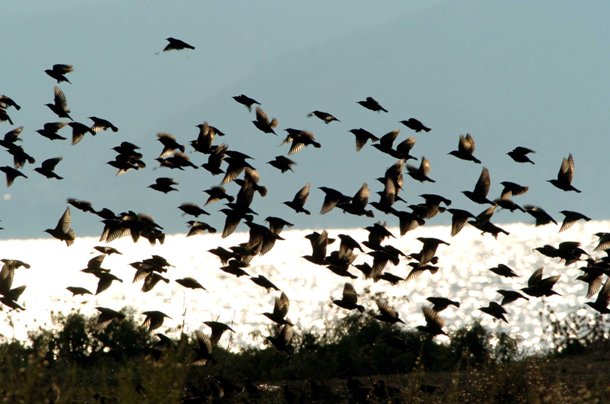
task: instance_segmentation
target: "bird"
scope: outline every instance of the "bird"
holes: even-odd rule
[[[64,122],[50,122],[44,124],[43,128],[36,131],[38,133],[42,136],[47,138],[50,140],[65,140],[66,138],[58,134],[57,132],[68,124]]]
[[[260,102],[259,102],[254,99],[249,97],[244,94],[241,94],[233,97],[234,100],[239,103],[243,105],[250,111],[252,110],[252,106],[256,104],[257,105],[261,105]]]
[[[209,213],[201,208],[197,205],[193,203],[184,203],[178,206],[178,207],[183,213],[183,215],[190,215],[196,217],[197,217],[203,214],[204,215],[210,215]]]
[[[17,110],[21,110],[21,106],[15,102],[12,98],[6,95],[0,94],[0,110],[5,110],[9,108],[9,107],[13,107]]]
[[[159,158],[166,158],[174,155],[177,150],[184,152],[185,150],[185,146],[177,142],[175,136],[165,132],[157,133],[157,139],[163,146],[162,152],[160,153]]]
[[[257,277],[251,276],[250,279],[251,281],[255,283],[255,284],[264,288],[268,291],[271,289],[278,291],[280,291],[281,290],[266,277],[262,275],[255,276]]]
[[[481,161],[474,157],[475,146],[475,142],[471,135],[468,132],[465,136],[460,134],[459,140],[458,149],[448,153],[460,159],[468,161],[472,161],[480,165]]]
[[[572,154],[570,153],[567,158],[563,159],[556,179],[546,180],[557,188],[564,191],[573,191],[578,193],[582,192],[580,190],[571,185],[573,180],[574,172],[575,168],[574,161]]]
[[[525,193],[529,190],[529,186],[524,186],[513,182],[507,181],[503,181],[499,183],[504,187],[501,193],[500,199],[509,198],[521,195]]]
[[[62,82],[66,82],[72,84],[65,75],[69,73],[73,72],[74,69],[72,65],[66,64],[54,64],[51,69],[46,69],[45,72],[46,74],[56,80],[58,84]]]
[[[422,309],[426,323],[424,326],[420,325],[416,328],[421,331],[429,334],[433,337],[440,334],[447,335],[443,329],[444,325],[444,321],[439,315],[433,308],[425,305]]]
[[[173,191],[177,191],[179,190],[173,186],[178,184],[172,178],[166,177],[157,177],[154,184],[152,184],[147,187],[163,193],[167,193]]]
[[[297,163],[296,162],[281,155],[277,156],[276,156],[274,160],[268,161],[267,163],[281,171],[283,174],[287,171],[293,171],[292,166],[293,166]]]
[[[383,107],[379,104],[379,102],[372,97],[369,96],[364,100],[356,102],[365,108],[366,108],[372,111],[379,112],[383,111],[387,113],[388,111]]]
[[[528,163],[535,164],[528,156],[528,154],[533,153],[535,153],[535,151],[530,149],[526,147],[525,147],[520,146],[516,147],[512,150],[506,153],[508,155],[516,162],[521,163]]]
[[[521,289],[524,292],[530,296],[537,297],[559,295],[559,293],[551,289],[559,279],[561,275],[551,276],[546,278],[542,278],[543,270],[542,266],[536,270],[534,272],[528,280],[528,286]]]
[[[266,337],[266,340],[270,342],[275,348],[282,352],[290,353],[290,343],[293,337],[293,326],[289,324],[284,324],[278,328],[276,335]]]
[[[523,207],[528,214],[535,218],[535,226],[540,226],[545,225],[551,223],[558,224],[545,210],[540,207],[532,205],[524,205]]]
[[[56,86],[54,88],[54,104],[49,103],[45,105],[60,118],[65,118],[73,120],[70,115],[70,110],[68,107],[67,100],[63,92],[60,87]]]
[[[423,243],[422,248],[419,253],[419,265],[423,265],[431,262],[436,253],[437,248],[440,244],[449,245],[450,244],[442,240],[436,238],[428,237],[419,237],[416,239]]]
[[[211,154],[213,150],[213,142],[216,135],[222,136],[226,135],[217,128],[211,125],[209,125],[207,121],[202,122],[204,123],[194,126],[200,130],[196,139],[191,141],[190,143],[194,150],[201,153],[206,154]]]
[[[208,198],[203,206],[225,199],[229,202],[233,202],[234,197],[226,193],[226,189],[221,186],[214,186],[202,192],[208,193]]]
[[[300,151],[305,147],[311,145],[315,148],[320,148],[321,144],[315,140],[315,135],[309,131],[288,128],[284,130],[289,133],[281,144],[292,143],[288,153],[290,155],[294,154]]]
[[[179,50],[190,49],[194,51],[195,47],[179,39],[173,38],[174,37],[169,37],[165,39],[169,42],[168,43],[164,48],[162,51],[164,52],[174,50]]]
[[[345,283],[344,286],[341,299],[337,299],[333,300],[333,303],[338,306],[348,310],[353,310],[355,309],[362,313],[365,311],[364,306],[357,304],[358,296],[352,284],[348,283]]]
[[[321,111],[315,110],[308,114],[307,116],[310,117],[314,116],[322,120],[326,124],[328,124],[334,121],[341,122],[336,117],[329,113]]]
[[[70,227],[71,223],[71,213],[69,207],[64,211],[55,228],[50,228],[45,230],[45,232],[58,239],[65,242],[67,246],[71,246],[74,242],[76,235],[75,231]]]
[[[8,113],[4,108],[0,108],[0,122],[4,121],[8,121],[10,125],[14,125],[14,123],[8,114]]]
[[[79,122],[71,122],[67,124],[72,128],[72,145],[76,145],[78,143],[82,140],[86,133],[90,133],[91,135],[95,136],[96,132],[92,130],[89,126]]]
[[[425,300],[427,300],[433,304],[432,310],[436,312],[437,313],[439,313],[444,310],[449,306],[452,305],[458,308],[460,307],[460,303],[456,301],[451,300],[447,298],[441,297],[429,297]]]
[[[579,220],[589,221],[592,219],[585,215],[578,212],[567,210],[563,210],[558,213],[564,214],[564,219],[560,228],[559,233],[569,229],[571,227]]]
[[[96,290],[95,295],[98,295],[109,288],[114,281],[118,281],[122,283],[122,280],[116,276],[108,272],[103,272],[95,272],[94,274],[98,279],[98,284]]]
[[[144,321],[142,325],[143,327],[148,329],[148,332],[151,332],[156,329],[162,326],[165,318],[172,318],[160,311],[152,310],[154,311],[146,311],[141,314],[146,316]]]
[[[407,170],[409,175],[416,180],[420,182],[430,182],[434,183],[436,181],[428,177],[428,175],[431,169],[431,165],[429,161],[426,157],[422,156],[419,167],[412,165],[407,164]]]
[[[256,120],[252,121],[255,126],[261,131],[265,133],[269,133],[273,134],[277,136],[274,129],[279,124],[278,119],[274,118],[270,120],[266,112],[261,108],[257,106],[256,111]]]
[[[73,296],[89,294],[92,295],[92,292],[85,288],[81,287],[74,286],[70,286],[66,288],[66,289],[71,292]]]
[[[487,269],[501,276],[506,277],[518,277],[518,275],[508,266],[504,264],[500,263],[495,267],[493,267]]]
[[[204,324],[211,328],[212,332],[211,333],[210,341],[212,346],[216,346],[220,340],[223,334],[227,331],[234,332],[234,330],[228,325],[224,323],[216,321],[205,321]]]
[[[507,312],[503,307],[503,306],[497,303],[492,301],[493,302],[490,302],[488,306],[484,307],[480,307],[479,310],[483,311],[485,313],[490,315],[496,319],[501,320],[507,323],[508,323],[507,319],[505,318],[504,314],[507,314]]]
[[[370,132],[362,128],[352,129],[349,132],[355,136],[356,140],[356,151],[360,151],[366,143],[367,141],[371,140],[371,142],[375,142],[379,140],[379,138]]]
[[[193,289],[199,289],[206,290],[206,288],[201,285],[198,281],[191,277],[186,277],[184,278],[176,279],[175,282],[186,288]]]
[[[263,313],[265,316],[274,322],[281,325],[287,324],[292,326],[293,324],[285,318],[288,312],[289,308],[289,300],[286,294],[283,291],[280,296],[275,298],[273,311]]]
[[[591,307],[595,310],[602,314],[606,314],[610,313],[610,309],[607,307],[610,303],[610,281],[607,279],[604,285],[601,289],[595,301],[591,302],[586,302],[587,305]]]
[[[318,188],[324,192],[325,196],[320,212],[321,214],[325,214],[329,212],[334,208],[343,204],[350,203],[351,198],[345,195],[339,191],[332,188],[323,186]]]
[[[489,192],[490,186],[490,177],[488,169],[485,167],[483,167],[482,171],[473,190],[474,191],[462,191],[462,193],[475,203],[482,204],[493,204],[493,202],[486,198]]]
[[[89,118],[92,122],[93,120],[93,125],[91,126],[91,130],[96,133],[110,129],[114,132],[118,132],[118,128],[108,120],[94,116],[90,116]]]
[[[422,122],[415,118],[410,118],[407,120],[403,120],[399,122],[418,133],[423,130],[423,131],[428,132],[432,129],[430,128],[425,126]]]
[[[6,181],[7,187],[9,187],[13,184],[14,180],[18,177],[21,177],[28,178],[27,176],[20,171],[12,167],[8,166],[0,166],[0,171],[4,172],[6,176]]]
[[[218,362],[212,355],[212,344],[209,338],[202,331],[198,330],[195,333],[196,338],[195,357],[190,364],[197,366],[205,366],[209,362],[214,365]]]
[[[505,305],[510,303],[516,300],[521,298],[522,299],[528,300],[530,299],[516,291],[510,290],[497,290],[497,292],[503,296],[503,298],[501,302],[501,305]]]
[[[49,158],[42,162],[40,167],[36,167],[34,170],[47,178],[54,178],[59,180],[64,179],[53,171],[57,165],[63,158],[61,157],[57,157],[55,158]]]
[[[119,321],[125,319],[125,315],[112,309],[107,308],[99,306],[95,308],[100,312],[100,313],[96,322],[95,328],[99,330],[103,330],[107,328],[113,321],[117,320]]]
[[[403,320],[399,318],[399,315],[397,311],[386,303],[380,300],[375,300],[380,314],[375,315],[374,318],[380,321],[385,322],[392,324],[399,323],[405,324]]]

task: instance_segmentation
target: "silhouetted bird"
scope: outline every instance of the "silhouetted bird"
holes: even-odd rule
[[[428,177],[428,175],[431,169],[431,165],[429,160],[422,156],[421,161],[419,167],[412,165],[407,165],[407,170],[409,175],[416,180],[420,182],[434,182],[436,181]]]
[[[98,278],[98,283],[95,294],[97,295],[108,289],[114,281],[118,281],[122,283],[123,281],[119,278],[112,274],[108,272],[104,272],[100,271],[93,274]]]
[[[21,110],[21,106],[19,105],[10,97],[9,96],[0,94],[0,109],[5,110],[9,108],[9,107],[13,107],[17,110]]]
[[[185,146],[177,142],[175,137],[168,133],[161,132],[157,134],[157,140],[162,143],[163,149],[158,158],[166,158],[174,155],[175,151],[179,150],[184,153],[185,149]]]
[[[218,175],[224,173],[220,167],[225,158],[228,147],[226,144],[223,144],[218,146],[212,146],[207,162],[201,165],[201,166],[214,175]]]
[[[424,198],[425,202],[426,212],[425,218],[427,219],[431,218],[435,216],[439,213],[443,212],[447,209],[439,205],[444,204],[447,206],[451,205],[452,201],[442,196],[434,194],[421,194],[420,197]]]
[[[505,305],[510,303],[520,298],[527,300],[529,300],[527,297],[516,291],[510,290],[497,290],[497,292],[503,296],[503,298],[501,302],[501,305]]]
[[[558,224],[546,211],[541,208],[537,206],[531,205],[524,205],[525,211],[533,217],[535,218],[535,226],[539,226],[544,225],[551,223]]]
[[[50,123],[45,123],[42,129],[35,131],[42,136],[47,138],[51,140],[63,140],[67,139],[56,132],[68,124],[61,122],[52,122]]]
[[[422,310],[426,323],[424,326],[417,326],[417,329],[421,331],[429,334],[433,337],[440,334],[447,335],[443,329],[444,325],[444,320],[440,317],[438,313],[430,307],[426,306],[422,308]]]
[[[323,121],[327,124],[334,121],[340,122],[338,119],[331,114],[326,112],[315,110],[317,111],[313,111],[306,116],[310,117],[315,116]]]
[[[16,143],[22,140],[20,136],[23,130],[23,126],[20,126],[9,131],[5,133],[4,137],[0,141],[0,146],[2,146],[9,150],[17,145]]]
[[[560,275],[553,276],[545,278],[542,278],[543,270],[542,266],[535,271],[528,280],[528,287],[520,289],[530,296],[536,297],[558,295],[560,294],[555,291],[551,289],[559,279]]]
[[[203,214],[204,215],[209,215],[209,213],[204,210],[197,205],[193,203],[184,203],[177,207],[183,212],[183,215],[191,215],[195,217],[197,217]]]
[[[5,109],[1,108],[0,109],[0,122],[4,121],[8,121],[10,125],[13,125],[14,123],[10,117]]]
[[[504,264],[500,263],[495,267],[487,268],[491,271],[501,276],[506,277],[518,277],[518,275],[508,266]]]
[[[371,140],[371,142],[375,142],[379,140],[379,138],[370,132],[362,128],[357,129],[351,129],[349,132],[353,134],[356,139],[356,151],[360,151],[367,141]]]
[[[213,150],[213,142],[216,135],[222,136],[226,135],[217,128],[213,126],[209,125],[207,121],[204,122],[195,126],[200,130],[196,139],[190,142],[191,146],[198,152],[206,154],[210,154]]]
[[[285,318],[288,312],[289,308],[289,299],[283,291],[280,296],[275,298],[273,311],[263,313],[266,317],[278,324],[282,325],[287,324],[292,326],[293,324]]]
[[[65,75],[73,71],[74,70],[72,65],[64,64],[54,64],[51,69],[45,69],[45,73],[57,81],[58,85],[61,82],[67,82],[71,84],[71,82],[67,79]]]
[[[410,118],[407,120],[403,120],[399,122],[402,123],[402,124],[415,131],[415,132],[419,132],[423,130],[428,133],[431,129],[415,118]]]
[[[495,302],[490,302],[488,306],[486,307],[481,307],[478,309],[482,311],[487,314],[488,314],[496,319],[498,319],[508,323],[508,322],[503,314],[507,314],[507,311],[499,304]]]
[[[528,162],[532,164],[535,164],[527,155],[531,153],[535,153],[535,151],[525,147],[517,146],[519,147],[516,147],[512,150],[506,153],[508,155],[516,162],[521,163],[526,163]]]
[[[88,118],[93,121],[93,125],[91,126],[91,130],[96,133],[110,129],[114,132],[118,132],[118,128],[109,121],[105,119],[93,116],[92,116]]]
[[[595,301],[591,302],[587,302],[585,303],[595,310],[602,314],[606,314],[610,313],[610,309],[607,307],[610,303],[610,281],[607,279],[604,285],[601,289]]]
[[[205,366],[209,361],[214,365],[218,362],[212,355],[212,344],[209,338],[199,330],[195,332],[197,345],[195,348],[195,357],[191,363],[197,366]]]
[[[62,157],[57,157],[55,158],[51,158],[46,160],[42,162],[40,167],[36,167],[34,170],[47,178],[54,178],[60,180],[64,178],[60,176],[53,171],[57,165],[62,159]]]
[[[472,201],[479,204],[493,204],[493,202],[486,198],[489,192],[490,186],[490,177],[488,169],[484,166],[477,182],[474,187],[473,191],[462,191],[462,193],[468,197]]]
[[[333,300],[333,303],[340,307],[348,310],[352,310],[356,309],[361,313],[365,311],[364,306],[357,304],[358,299],[358,295],[353,286],[349,283],[345,283],[343,290],[341,299]]]
[[[280,289],[267,278],[263,275],[259,275],[255,277],[251,276],[250,280],[255,283],[255,284],[264,288],[268,291],[271,289],[278,291],[280,291]]]
[[[376,100],[372,97],[368,97],[364,100],[356,102],[366,108],[373,111],[378,112],[382,111],[387,113],[388,111],[379,104],[377,100]]]
[[[475,148],[475,142],[471,135],[468,132],[465,136],[461,134],[459,138],[458,150],[451,151],[449,154],[454,156],[460,159],[468,161],[472,161],[478,164],[482,163],[473,155]]]
[[[404,324],[404,321],[401,320],[397,311],[386,303],[376,299],[376,303],[380,314],[374,316],[375,319],[392,324],[399,322]]]
[[[276,156],[274,160],[267,162],[269,164],[274,167],[278,169],[283,173],[287,171],[293,171],[291,167],[297,163],[294,161],[283,156],[279,155],[280,156]]]
[[[207,290],[206,288],[201,285],[198,281],[191,277],[186,277],[184,278],[176,279],[175,282],[186,288],[193,289],[198,289]]]
[[[109,324],[115,320],[121,320],[125,319],[125,315],[112,309],[107,308],[98,306],[96,308],[100,313],[97,321],[95,327],[100,330],[107,328]]]
[[[428,237],[419,237],[416,239],[423,243],[422,248],[419,253],[419,265],[423,265],[427,263],[432,261],[432,259],[435,255],[437,249],[440,244],[449,245],[450,244],[442,240],[436,238]]]
[[[568,158],[564,158],[561,165],[556,179],[546,180],[556,187],[564,191],[574,191],[578,193],[582,192],[571,185],[573,179],[575,166],[573,158],[571,154],[569,154]]]
[[[7,187],[9,187],[13,184],[14,180],[18,177],[21,177],[28,178],[27,176],[18,170],[12,167],[8,166],[2,166],[1,168],[0,166],[0,171],[4,172],[6,176],[6,181]]]
[[[399,218],[399,228],[401,236],[414,229],[425,224],[425,220],[420,216],[414,212],[400,211],[393,209],[391,213]]]
[[[58,239],[66,242],[67,246],[72,245],[75,239],[76,235],[74,230],[70,227],[71,221],[71,213],[69,207],[64,211],[55,228],[51,229],[46,229],[45,231],[54,237]]]
[[[205,321],[204,324],[211,328],[211,334],[210,341],[212,346],[216,346],[220,340],[223,334],[227,331],[234,332],[234,330],[228,325],[224,323],[216,321]]]
[[[144,321],[142,325],[143,327],[148,329],[148,332],[151,332],[158,328],[162,326],[165,318],[172,318],[162,312],[158,311],[146,311],[142,313],[146,316]]]
[[[86,133],[89,133],[94,136],[96,133],[89,127],[79,122],[71,122],[67,124],[72,128],[72,146],[78,143],[82,140]]]
[[[290,155],[297,153],[305,147],[311,145],[316,148],[320,148],[321,144],[316,141],[314,134],[308,131],[298,130],[290,128],[284,129],[289,133],[281,144],[292,143],[288,153]]]
[[[278,328],[276,335],[266,337],[266,340],[270,342],[276,349],[283,352],[290,353],[290,343],[293,337],[293,326],[289,324],[285,324]]]
[[[321,214],[326,214],[336,206],[348,203],[351,199],[351,198],[336,190],[332,188],[326,187],[319,187],[318,189],[322,190],[326,194],[320,211]]]
[[[436,312],[437,313],[439,313],[444,310],[449,306],[452,305],[458,308],[460,307],[460,303],[456,301],[451,300],[447,298],[441,297],[428,297],[427,300],[433,304],[432,310]]]
[[[324,230],[321,234],[315,231],[305,236],[310,242],[312,249],[312,254],[308,256],[302,257],[313,263],[319,265],[326,265],[327,246],[333,243],[334,239],[328,237],[328,233]]]
[[[195,47],[179,39],[173,38],[174,37],[169,37],[165,39],[170,43],[167,44],[163,50],[163,52],[174,50],[192,49],[194,51]]]
[[[401,158],[393,147],[394,142],[400,133],[400,129],[396,129],[387,133],[379,138],[379,143],[371,145],[380,151],[393,157],[399,159]]]
[[[192,220],[187,222],[188,226],[189,226],[189,230],[186,236],[188,237],[199,234],[204,234],[205,232],[212,233],[216,233],[217,229],[206,223],[196,220]]]
[[[590,221],[591,219],[583,214],[573,211],[563,210],[558,213],[564,214],[564,219],[560,228],[559,232],[565,231],[571,227],[579,220]]]
[[[259,102],[243,94],[241,94],[237,96],[233,96],[233,99],[237,102],[247,107],[250,112],[252,107],[252,106],[256,104],[257,105],[261,105]]]
[[[366,210],[366,205],[367,207],[370,192],[367,184],[365,182],[361,187],[356,193],[348,202],[342,203],[339,207],[346,213],[361,216],[373,217],[374,215],[373,210]]]
[[[160,192],[167,193],[173,191],[178,191],[178,189],[173,187],[175,185],[179,185],[172,178],[166,177],[158,177],[160,178],[156,178],[155,183],[148,186],[148,187]]]
[[[92,292],[87,289],[82,287],[70,286],[66,288],[66,289],[71,292],[73,296],[89,294],[93,295],[92,294]]]
[[[54,86],[54,103],[52,104],[49,103],[45,105],[50,108],[59,118],[65,118],[73,120],[69,115],[70,111],[68,107],[67,101],[65,96],[62,90],[58,86]]]
[[[510,197],[521,195],[525,193],[529,190],[529,187],[520,185],[516,183],[508,181],[503,181],[499,183],[504,186],[503,190],[502,190],[500,198],[512,198]]]
[[[255,126],[260,130],[265,133],[271,133],[277,135],[273,129],[278,126],[279,121],[275,118],[270,120],[268,116],[262,108],[258,107],[256,109],[256,120],[252,121]]]

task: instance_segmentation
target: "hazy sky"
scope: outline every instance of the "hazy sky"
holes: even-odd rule
[[[460,191],[473,189],[482,167],[447,155],[456,148],[459,135],[469,131],[477,142],[476,155],[491,172],[493,198],[500,193],[499,181],[509,180],[530,186],[530,192],[515,201],[542,206],[560,221],[559,210],[576,210],[597,219],[609,218],[606,177],[610,171],[610,80],[610,29],[606,21],[610,8],[607,2],[542,1],[536,2],[475,1],[452,2],[440,1],[379,2],[361,1],[259,2],[161,1],[37,1],[5,0],[0,18],[3,35],[0,91],[21,104],[21,111],[7,110],[17,126],[23,125],[23,148],[38,160],[22,169],[29,179],[18,178],[11,188],[1,185],[0,238],[47,237],[42,230],[55,226],[70,196],[91,201],[96,209],[106,207],[118,212],[129,210],[151,214],[168,233],[186,231],[186,219],[176,207],[184,202],[204,203],[203,190],[221,182],[203,169],[179,171],[154,167],[162,146],[156,139],[157,132],[169,132],[185,145],[197,137],[196,125],[206,120],[228,135],[216,140],[250,155],[270,193],[264,198],[257,197],[252,206],[259,214],[259,223],[268,215],[281,216],[301,227],[365,226],[382,219],[396,225],[397,219],[376,213],[375,219],[352,217],[337,211],[318,215],[323,195],[318,186],[330,186],[352,196],[365,181],[373,193],[382,189],[376,180],[394,160],[367,145],[358,153],[350,129],[362,127],[380,136],[393,129],[402,128],[400,140],[414,134],[398,122],[414,116],[433,128],[428,134],[418,134],[413,154],[431,160],[433,184],[420,184],[408,179],[403,197],[410,203],[420,203],[419,193],[438,193],[453,200],[453,207],[479,212],[485,207],[471,203]],[[90,125],[89,116],[105,117],[119,127],[119,133],[101,133],[73,146],[67,141],[53,143],[34,132],[45,123],[59,120],[44,104],[52,102],[55,81],[42,72],[56,63],[72,64],[71,84],[61,83],[74,119]],[[288,153],[288,145],[279,147],[286,127],[312,130],[323,148],[306,149],[290,157],[297,162],[294,173],[283,174],[265,163],[277,155]],[[141,146],[148,168],[116,177],[116,170],[105,163],[116,156],[111,148],[126,140]],[[280,119],[278,137],[258,131],[250,122],[255,116],[230,98],[242,92],[260,101],[269,115]],[[564,193],[545,181],[556,176],[562,159],[572,152],[577,167],[573,184],[582,194]],[[307,204],[312,216],[296,215],[282,203],[309,181],[313,188]],[[73,227],[79,235],[97,235],[103,230],[98,217],[73,210]],[[65,180],[48,180],[32,170],[44,159],[63,156],[56,170]],[[517,165],[504,154],[519,144],[535,149],[534,165]],[[146,187],[162,175],[177,180],[180,191],[163,195]],[[195,51],[159,53],[170,35],[195,45]],[[355,101],[374,96],[390,112],[376,113],[362,108]],[[210,217],[201,218],[221,230],[224,219],[219,204],[209,206]],[[328,125],[306,115],[316,109],[332,113],[342,121]],[[493,219],[499,222],[533,221],[527,214],[501,212]],[[208,157],[187,150],[193,161],[200,166]],[[1,151],[0,165],[12,165],[12,156]],[[433,223],[449,223],[449,215],[434,218]],[[7,122],[1,122],[0,136],[12,128]],[[238,186],[229,183],[228,192],[235,194]]]

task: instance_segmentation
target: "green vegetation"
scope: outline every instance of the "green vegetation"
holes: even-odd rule
[[[260,349],[249,348],[239,352],[230,352],[216,345],[212,353],[218,362],[215,366],[192,366],[195,344],[193,336],[183,335],[168,346],[155,345],[158,339],[135,321],[131,312],[123,310],[127,319],[113,322],[105,330],[95,329],[95,318],[86,318],[77,312],[57,319],[54,331],[42,329],[31,333],[27,342],[5,341],[0,344],[0,400],[13,403],[54,402],[200,402],[205,401],[250,402],[422,402],[602,402],[610,396],[610,344],[608,320],[600,316],[595,323],[583,323],[575,314],[559,322],[551,312],[548,317],[549,333],[553,339],[553,349],[544,355],[532,356],[520,351],[518,341],[505,334],[493,334],[477,323],[452,333],[450,343],[442,344],[416,331],[406,331],[364,316],[350,315],[330,327],[324,335],[300,333],[292,341],[290,354],[278,351],[270,345]]]

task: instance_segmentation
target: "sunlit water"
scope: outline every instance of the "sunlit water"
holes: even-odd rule
[[[207,328],[202,322],[213,319],[230,324],[236,331],[229,340],[222,340],[232,348],[261,345],[271,322],[261,313],[272,310],[275,292],[269,293],[245,277],[237,278],[221,271],[219,259],[207,251],[220,245],[226,248],[247,241],[248,233],[237,233],[223,240],[217,234],[188,237],[182,234],[168,236],[163,245],[151,246],[145,239],[133,244],[130,238],[119,239],[110,244],[124,254],[107,256],[102,266],[123,280],[100,294],[72,297],[66,286],[81,286],[95,292],[98,278],[80,271],[97,252],[92,248],[100,244],[96,238],[81,237],[70,247],[55,239],[15,240],[0,241],[1,258],[20,259],[30,264],[32,268],[17,270],[13,286],[28,285],[19,301],[27,310],[16,312],[4,306],[0,314],[0,333],[7,338],[26,339],[28,331],[52,326],[52,314],[77,310],[87,315],[97,314],[96,305],[118,310],[128,305],[136,310],[136,319],[143,319],[142,311],[159,310],[170,316],[158,331],[176,336],[181,328],[188,333]],[[576,311],[593,318],[595,312],[585,305],[586,284],[577,280],[579,263],[567,267],[532,250],[536,247],[568,240],[581,242],[586,251],[592,252],[595,245],[595,232],[610,230],[609,221],[591,221],[559,234],[556,226],[534,227],[530,224],[502,225],[511,235],[500,235],[497,240],[468,226],[455,237],[450,237],[447,226],[425,227],[386,241],[406,253],[418,252],[422,246],[417,237],[436,237],[449,242],[449,246],[441,245],[438,250],[440,270],[435,274],[425,273],[417,279],[402,282],[394,286],[384,281],[374,282],[366,279],[355,269],[358,279],[352,281],[368,311],[376,311],[373,295],[379,294],[395,307],[409,329],[425,323],[421,311],[428,296],[444,296],[461,302],[460,309],[451,307],[442,312],[448,332],[477,320],[491,330],[504,331],[522,338],[524,346],[534,349],[544,348],[548,341],[541,315],[544,310],[543,299],[520,300],[507,306],[509,324],[496,321],[477,309],[492,300],[501,301],[497,289],[519,289],[525,287],[529,277],[536,268],[543,266],[545,276],[561,274],[556,290],[561,294],[544,300],[561,317]],[[331,298],[339,298],[345,279],[300,257],[311,253],[310,243],[304,236],[312,231],[283,231],[282,238],[268,254],[254,258],[247,271],[252,275],[264,274],[290,297],[289,319],[296,325],[296,331],[320,331],[333,324],[333,320],[346,315],[345,311],[331,304]],[[163,256],[174,266],[165,275],[171,283],[159,282],[151,292],[141,293],[142,282],[132,283],[135,271],[128,263],[148,258],[154,253]],[[511,279],[503,278],[487,270],[500,263],[508,264],[520,277]],[[195,277],[208,291],[186,289],[173,281],[186,276]],[[332,237],[344,232],[359,241],[367,240],[367,232],[361,229],[336,229],[328,231]],[[410,270],[404,259],[397,267],[389,265],[386,270],[404,278]],[[361,253],[356,262],[372,261],[370,256]],[[338,241],[329,247],[329,252],[338,248]],[[399,229],[390,229],[397,236]]]

